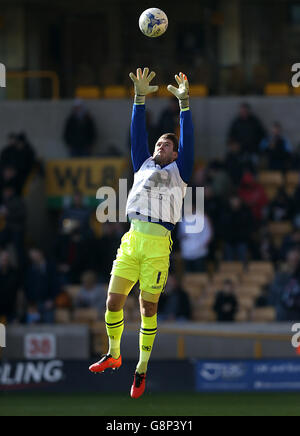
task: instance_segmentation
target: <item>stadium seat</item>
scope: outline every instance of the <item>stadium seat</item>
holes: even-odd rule
[[[285,182],[286,191],[289,195],[293,195],[294,192],[297,186],[299,185],[300,181],[300,173],[296,171],[289,171],[286,175],[286,184]]]
[[[258,181],[264,186],[278,186],[278,187],[282,186],[284,181],[282,173],[279,171],[260,171],[258,175]]]
[[[222,261],[219,266],[219,272],[224,273],[231,273],[240,275],[244,270],[244,266],[242,262],[235,261],[231,262]]]
[[[288,234],[292,232],[292,223],[288,221],[283,221],[285,222],[269,222],[269,223],[268,227],[273,239],[275,245],[278,247],[280,246],[284,237]]]
[[[183,276],[182,282],[182,286],[184,290],[188,293],[190,297],[199,297],[203,292],[209,282],[209,275],[205,273],[188,273]]]
[[[108,86],[103,89],[103,94],[104,98],[124,98],[128,97],[128,92],[126,87],[122,86]]]
[[[71,322],[71,315],[70,310],[66,309],[56,309],[55,312],[55,323],[62,324],[67,324]]]
[[[241,309],[239,309],[235,317],[235,321],[238,322],[245,322],[249,321],[249,311],[243,308]]]
[[[274,83],[267,83],[264,89],[264,94],[268,96],[285,96],[290,94],[290,88],[288,84],[287,83],[283,83],[277,82],[279,83],[274,82]]]
[[[195,285],[206,285],[209,283],[210,279],[208,274],[206,273],[186,273],[183,277],[182,281],[183,287],[188,286],[192,284]]]
[[[247,296],[251,298],[256,298],[261,292],[261,285],[259,284],[246,283],[242,283],[237,287],[236,292],[237,290],[237,295],[242,296]]]
[[[76,98],[89,99],[99,99],[101,96],[101,91],[99,87],[95,86],[80,86],[76,88],[75,92],[75,96]]]
[[[248,311],[253,308],[254,302],[253,298],[249,297],[241,297],[239,296],[238,300],[238,304],[240,309],[248,310]]]
[[[65,287],[65,291],[69,294],[73,301],[74,301],[77,296],[79,292],[81,287],[77,285],[69,285]]]
[[[199,298],[196,304],[195,303],[195,307],[198,307],[202,309],[206,309],[208,310],[212,309],[213,306],[215,301],[215,296],[213,295],[206,295],[205,297]]]
[[[276,313],[274,307],[265,307],[261,308],[257,308],[253,309],[251,316],[252,321],[257,322],[271,322],[276,320]]]
[[[242,276],[242,282],[243,286],[245,284],[251,285],[262,286],[269,283],[270,281],[268,275],[261,273],[256,273],[258,272],[252,273],[251,273],[247,272],[249,273],[244,273]]]
[[[256,273],[262,273],[272,279],[274,275],[274,267],[272,263],[273,262],[263,261],[251,261],[253,262],[249,262],[247,269],[249,273],[249,274]]]
[[[235,273],[219,272],[213,275],[212,283],[215,285],[218,284],[223,285],[224,281],[228,279],[232,281],[235,285],[236,284],[240,282],[240,274]]]
[[[197,309],[193,311],[193,321],[200,322],[212,322],[216,320],[216,315],[214,311],[213,310],[201,309]]]
[[[206,97],[208,94],[208,87],[202,84],[195,84],[189,86],[190,94],[193,97]]]
[[[94,308],[79,308],[74,310],[73,317],[73,322],[80,323],[89,324],[89,325],[98,320],[99,317],[98,310]]]
[[[284,179],[282,173],[279,171],[260,171],[258,175],[258,180],[260,184],[264,187],[266,194],[270,201],[271,200],[272,200],[277,193],[279,187],[280,188],[284,183]]]

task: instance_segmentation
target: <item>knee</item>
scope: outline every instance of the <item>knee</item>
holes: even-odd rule
[[[106,305],[107,310],[111,311],[112,312],[117,312],[123,309],[124,303],[124,295],[114,294],[109,293],[107,298]]]
[[[157,312],[157,303],[149,302],[141,299],[141,314],[146,317],[150,317],[154,316]]]

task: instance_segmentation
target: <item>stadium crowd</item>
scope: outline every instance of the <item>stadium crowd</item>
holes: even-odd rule
[[[258,176],[262,170],[278,171],[285,175],[289,171],[300,172],[300,150],[285,137],[281,124],[276,120],[268,131],[248,104],[244,103],[229,127],[226,142],[227,151],[223,158],[197,164],[190,184],[193,188],[205,186],[205,205],[204,228],[200,234],[187,234],[184,220],[176,226],[173,236],[174,244],[169,279],[159,304],[159,316],[161,320],[200,320],[194,316],[195,297],[185,290],[182,278],[185,274],[212,274],[221,262],[241,262],[245,268],[250,261],[264,261],[272,264],[276,273],[269,282],[261,285],[261,291],[253,303],[254,307],[275,307],[277,321],[300,320],[300,182],[291,196],[282,185],[270,200]],[[112,264],[123,234],[129,228],[129,224],[107,223],[102,225],[100,237],[96,236],[90,224],[90,217],[96,212],[85,205],[83,194],[74,191],[73,203],[61,211],[56,222],[56,236],[52,249],[45,253],[39,247],[31,246],[26,234],[26,208],[23,197],[30,178],[35,171],[43,172],[34,150],[24,133],[16,134],[9,134],[8,143],[0,153],[0,321],[31,323],[52,323],[58,321],[57,310],[96,309],[98,318],[103,318],[107,285]],[[218,321],[235,321],[239,309],[238,286],[230,277],[225,277],[213,296],[210,307]],[[148,120],[151,139],[167,131],[178,133],[178,106],[170,102],[155,126],[149,113]],[[269,222],[290,223],[291,229],[278,244],[269,228]],[[72,156],[85,155],[77,142],[72,148],[73,135],[71,126],[74,121],[70,118],[66,123],[64,136],[71,149]],[[128,302],[127,314],[134,320],[138,317],[137,287]],[[89,139],[90,145],[95,135],[95,128],[90,126]],[[76,293],[70,293],[67,289],[76,289]]]

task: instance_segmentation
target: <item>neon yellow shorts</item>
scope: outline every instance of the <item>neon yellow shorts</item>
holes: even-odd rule
[[[171,233],[162,226],[158,224],[148,223],[135,220],[131,225],[130,230],[122,237],[121,244],[116,256],[111,273],[113,275],[125,278],[135,283],[139,280],[141,291],[157,294],[161,293],[164,289],[167,280],[169,267],[169,258],[172,248],[173,243],[171,237]],[[149,233],[159,233],[163,235],[154,235]]]

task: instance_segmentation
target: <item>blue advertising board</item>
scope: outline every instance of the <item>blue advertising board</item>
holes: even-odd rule
[[[196,371],[196,389],[198,392],[245,391],[253,391],[257,392],[270,391],[300,391],[300,360],[282,360],[236,361],[197,361],[195,369]]]

